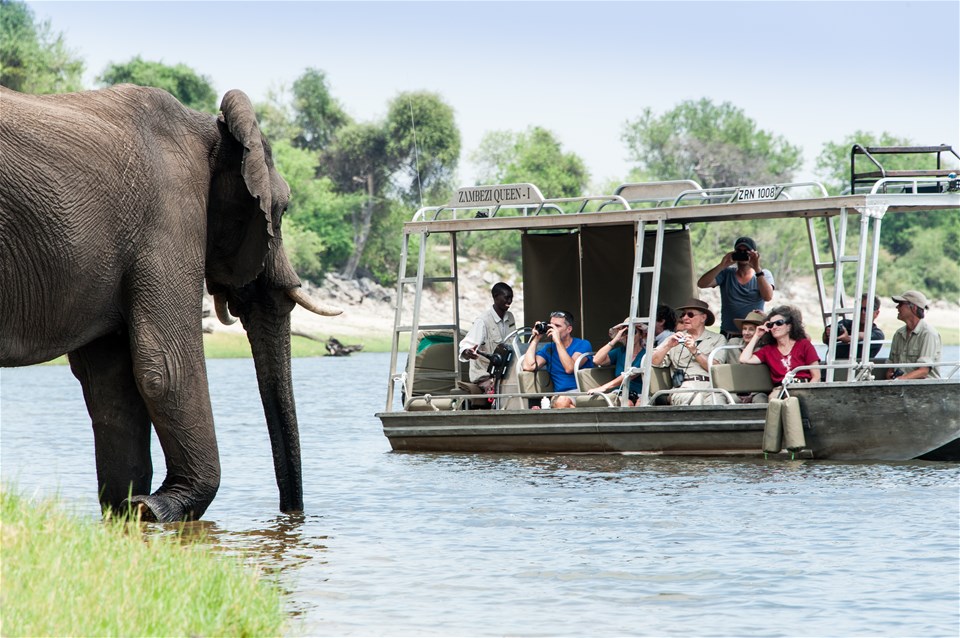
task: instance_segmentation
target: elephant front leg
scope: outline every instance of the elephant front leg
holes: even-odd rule
[[[97,340],[69,354],[71,370],[82,385],[85,400],[93,425],[99,497],[102,510],[122,511],[124,502],[130,495],[150,494],[153,470],[150,449],[150,418],[134,378],[128,340],[126,334],[114,334]]]

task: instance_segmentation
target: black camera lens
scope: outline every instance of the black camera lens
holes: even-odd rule
[[[549,327],[548,323],[541,321],[539,321],[534,324],[534,328],[539,334],[544,335],[547,331]]]

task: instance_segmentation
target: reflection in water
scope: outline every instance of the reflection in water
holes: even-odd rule
[[[383,406],[382,393],[339,391],[354,380],[386,378],[387,354],[295,360],[294,369],[303,454],[305,515],[278,515],[276,481],[251,361],[208,361],[222,467],[221,489],[204,520],[186,525],[145,525],[147,535],[175,535],[254,562],[276,578],[286,596],[292,635],[763,635],[787,633],[814,635],[881,633],[893,635],[955,635],[960,622],[960,576],[955,565],[960,546],[960,464],[877,463],[611,456],[392,453],[373,414]],[[77,385],[64,366],[1,371],[2,479],[17,481],[24,493],[59,494],[85,517],[99,517],[91,430]],[[155,484],[166,472],[155,443]]]

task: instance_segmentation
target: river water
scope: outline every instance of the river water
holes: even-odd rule
[[[619,636],[626,635],[957,636],[960,631],[960,464],[678,459],[637,457],[392,453],[374,414],[383,408],[389,354],[364,354],[293,361],[302,440],[306,514],[299,516],[280,515],[269,446],[251,360],[213,360],[208,363],[223,469],[220,493],[196,529],[206,532],[207,542],[230,552],[250,552],[280,581],[291,617],[288,635],[430,635]],[[14,481],[24,494],[59,495],[71,510],[90,518],[99,518],[92,438],[79,386],[65,365],[0,370],[0,465],[4,482]],[[166,472],[155,441],[155,488]]]

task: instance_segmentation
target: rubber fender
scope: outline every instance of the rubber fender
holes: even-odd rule
[[[781,423],[781,414],[784,401],[780,399],[770,399],[767,407],[766,418],[763,439],[763,451],[766,453],[779,453],[782,448],[783,441]]]
[[[805,438],[803,430],[801,413],[799,401],[797,397],[789,397],[783,401],[783,406],[781,409],[781,418],[783,425],[783,434],[785,441],[785,447],[792,452],[805,448]]]

